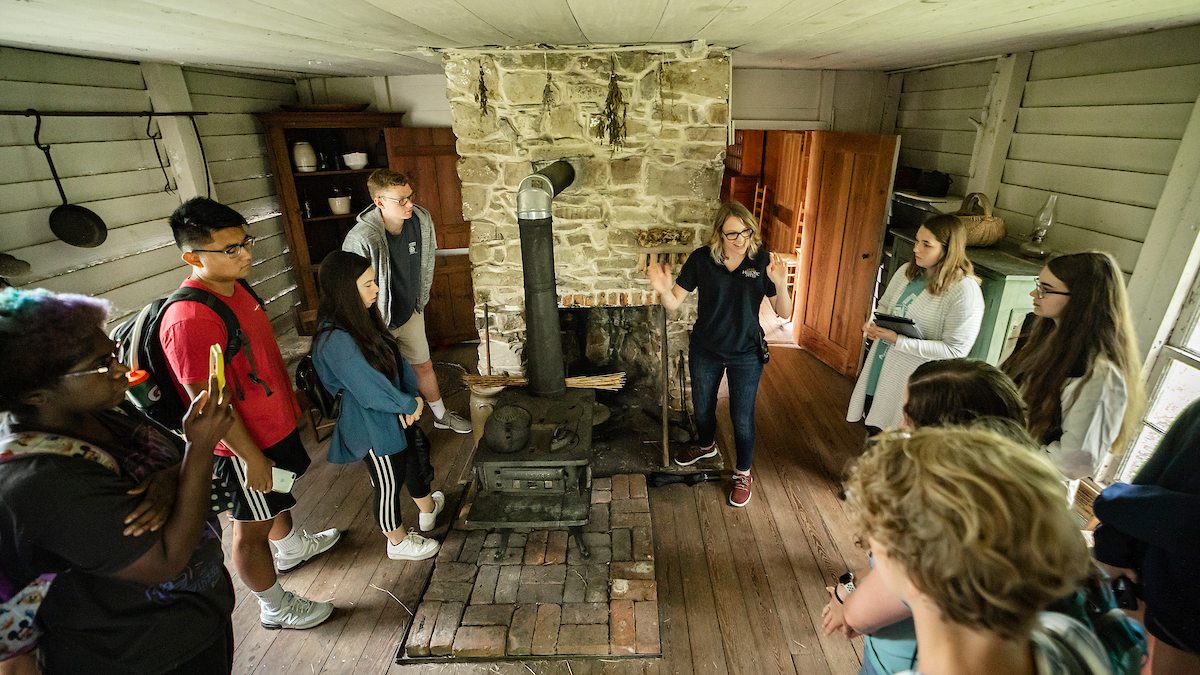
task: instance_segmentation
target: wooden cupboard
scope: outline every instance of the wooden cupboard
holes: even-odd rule
[[[469,225],[462,216],[461,184],[457,174],[456,138],[450,128],[400,128],[402,113],[297,113],[275,112],[256,115],[264,126],[301,301],[295,310],[295,323],[300,334],[314,333],[318,300],[317,269],[325,255],[340,248],[344,237],[354,225],[358,213],[372,204],[365,183],[372,170],[386,167],[406,174],[415,190],[415,202],[431,211],[436,228],[438,255],[426,318],[427,333],[431,344],[446,344],[476,337],[470,267],[468,259]],[[311,143],[318,154],[323,154],[328,165],[317,171],[301,172],[294,168],[293,145],[301,140]],[[335,187],[349,193],[351,204],[348,214],[332,214],[328,200]],[[343,154],[358,151],[368,154],[368,167],[351,170],[337,163]]]
[[[298,332],[308,335],[315,331],[317,303],[317,272],[320,261],[329,253],[339,249],[346,234],[353,226],[358,212],[370,205],[371,201],[366,187],[367,176],[375,169],[390,166],[384,131],[400,125],[403,113],[268,112],[255,115],[264,127],[286,235],[299,291],[299,303],[294,310],[294,319]],[[294,143],[306,141],[326,160],[317,171],[297,171],[292,156]],[[346,214],[333,214],[328,201],[335,188],[350,193],[350,211]],[[369,164],[363,169],[350,169],[341,163],[341,155],[353,152],[366,152]]]
[[[898,136],[820,131],[766,131],[762,181],[767,188],[768,204],[763,219],[764,238],[768,249],[785,254],[799,250],[793,317],[793,339],[829,366],[852,378],[860,368],[861,326],[871,308],[872,292],[882,253],[882,245],[898,142]]]

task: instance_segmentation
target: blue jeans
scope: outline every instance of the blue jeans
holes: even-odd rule
[[[764,365],[754,351],[726,358],[722,358],[701,348],[693,346],[689,350],[689,366],[694,411],[700,445],[705,448],[715,442],[717,393],[723,375],[728,376],[729,404],[737,454],[737,470],[750,471],[755,443],[754,416],[757,390]]]

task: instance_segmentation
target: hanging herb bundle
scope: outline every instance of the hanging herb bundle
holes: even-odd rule
[[[546,83],[542,95],[541,108],[542,106],[542,114],[547,115],[550,113],[554,103],[554,94],[552,84],[552,78],[550,73],[547,69],[546,76]]]
[[[488,92],[484,72],[483,61],[481,58],[479,65],[479,74],[477,94],[477,101],[479,104],[481,117],[487,114],[488,100]]]
[[[597,129],[597,133],[602,143],[608,143],[615,150],[624,144],[626,136],[626,104],[619,86],[619,79],[616,73],[614,57],[610,56],[610,72],[608,92],[601,118]]]

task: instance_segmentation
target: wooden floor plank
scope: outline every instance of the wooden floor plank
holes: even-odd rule
[[[729,672],[720,636],[720,630],[707,562],[704,551],[699,517],[692,487],[681,485],[673,485],[656,488],[656,493],[669,496],[674,505],[673,514],[678,546],[689,641],[692,648],[691,658],[693,671],[699,674],[719,674]]]
[[[649,494],[655,542],[655,563],[662,638],[662,654],[667,665],[666,671],[675,675],[692,675],[691,648],[687,627],[686,590],[683,581],[681,560],[673,506],[670,502],[672,497],[659,489],[650,489]]]
[[[758,622],[752,618],[741,589],[739,578],[741,572],[735,564],[724,522],[722,510],[729,507],[723,503],[726,486],[706,483],[693,488],[701,528],[701,532],[726,660],[731,673],[748,675],[759,672],[755,632]]]

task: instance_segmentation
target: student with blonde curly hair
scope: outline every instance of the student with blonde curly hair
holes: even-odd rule
[[[1048,460],[998,432],[964,428],[931,428],[881,435],[853,469],[845,487],[852,521],[868,538],[879,574],[891,592],[912,609],[919,651],[913,671],[931,675],[946,673],[1003,673],[1017,675],[1109,672],[1104,648],[1086,626],[1062,614],[1040,613],[1047,605],[1073,591],[1088,576],[1089,556],[1074,519],[1063,501],[1060,474]]]

